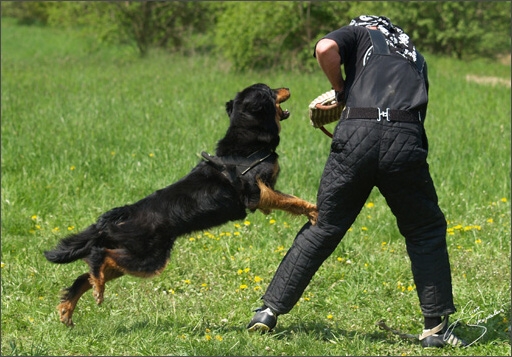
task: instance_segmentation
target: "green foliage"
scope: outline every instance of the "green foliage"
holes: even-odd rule
[[[463,338],[477,339],[480,330],[470,324],[486,326],[488,332],[470,349],[423,350],[418,344],[379,330],[374,323],[382,319],[401,332],[420,333],[422,320],[403,239],[382,196],[375,190],[342,243],[321,267],[296,307],[289,314],[281,316],[274,335],[250,335],[244,330],[273,274],[304,220],[274,211],[269,217],[257,212],[248,216],[246,221],[234,222],[178,239],[168,267],[155,279],[124,277],[107,284],[104,304],[96,306],[89,292],[79,301],[72,330],[57,321],[58,291],[87,269],[82,262],[61,266],[48,263],[42,253],[67,234],[85,228],[107,209],[134,201],[183,177],[199,160],[196,153],[214,150],[216,141],[224,134],[229,122],[223,104],[245,86],[258,82],[290,87],[292,95],[286,105],[292,116],[283,123],[279,149],[281,170],[277,188],[313,202],[331,141],[307,122],[307,104],[330,85],[320,70],[299,75],[285,71],[246,71],[234,74],[210,56],[183,56],[152,50],[144,60],[129,46],[101,46],[91,54],[88,41],[72,30],[19,26],[13,21],[2,21],[1,137],[1,233],[1,355],[380,355],[470,355],[489,356],[510,354],[510,66],[486,61],[461,61],[427,54],[431,83],[429,112],[426,124],[431,149],[429,159],[440,202],[448,220],[448,245],[453,272],[455,302],[458,310],[451,321],[461,320],[456,330]],[[490,76],[504,80],[493,85],[476,81]]]
[[[411,35],[416,45],[420,50],[438,54],[451,55],[460,59],[470,57],[481,57],[494,58],[498,55],[510,52],[510,1],[489,1],[483,2],[479,1],[447,2],[379,2],[372,5],[374,11],[389,17]]]
[[[213,52],[221,55],[232,64],[235,70],[271,68],[311,70],[317,67],[312,54],[312,49],[317,40],[327,33],[349,23],[350,19],[361,14],[371,14],[387,16],[411,35],[419,50],[435,54],[451,55],[460,59],[480,57],[494,58],[499,55],[510,54],[510,1],[485,1],[441,2],[437,1],[345,2],[321,2],[313,1],[271,2],[262,1],[238,2],[193,2],[173,1],[167,2],[147,1],[141,2],[127,1],[121,2],[2,2],[3,16],[15,17],[22,23],[33,23],[79,27],[89,35],[94,35],[98,41],[115,44],[128,43],[135,45],[141,55],[146,55],[150,48],[157,47],[184,53]]]

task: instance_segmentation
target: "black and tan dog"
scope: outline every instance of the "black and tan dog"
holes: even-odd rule
[[[263,84],[255,84],[238,93],[234,99],[226,103],[226,109],[231,121],[225,137],[218,142],[215,156],[202,153],[204,159],[187,175],[175,183],[152,194],[133,204],[115,208],[101,215],[97,221],[80,233],[62,239],[54,250],[44,252],[46,257],[51,262],[63,264],[82,259],[89,265],[90,271],[78,277],[71,286],[62,292],[61,302],[58,306],[61,322],[72,327],[72,315],[80,297],[91,288],[97,304],[102,302],[106,282],[126,274],[142,277],[150,277],[160,273],[167,265],[174,242],[178,237],[189,233],[245,218],[248,210],[252,212],[258,209],[268,214],[272,209],[284,210],[293,214],[305,214],[314,225],[317,215],[317,206],[296,197],[273,190],[279,173],[278,156],[275,150],[279,143],[280,121],[289,117],[290,113],[279,106],[291,96],[288,88],[272,89]]]

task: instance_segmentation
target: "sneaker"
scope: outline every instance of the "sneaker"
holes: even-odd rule
[[[441,323],[437,326],[431,329],[423,330],[423,332],[419,337],[422,347],[427,348],[434,347],[438,348],[443,347],[449,345],[453,347],[462,347],[467,346],[466,342],[459,338],[453,333],[453,329],[448,329],[448,317],[445,317]]]
[[[255,310],[256,314],[255,314],[250,322],[247,326],[248,331],[252,332],[259,331],[262,333],[269,332],[276,326],[277,322],[277,314],[273,313],[271,309],[265,306],[262,307]]]

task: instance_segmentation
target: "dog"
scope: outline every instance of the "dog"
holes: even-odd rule
[[[290,96],[289,88],[272,89],[265,84],[257,83],[237,93],[235,98],[225,103],[230,122],[226,135],[217,143],[215,156],[203,152],[201,161],[182,179],[132,204],[114,208],[100,216],[96,222],[81,232],[62,239],[53,250],[43,252],[46,259],[52,263],[65,264],[82,259],[89,265],[89,272],[79,276],[72,285],[61,292],[61,299],[58,308],[61,322],[68,326],[73,326],[72,316],[78,301],[85,292],[92,288],[96,303],[101,304],[104,298],[105,283],[127,274],[143,278],[151,277],[161,273],[168,262],[173,245],[177,238],[195,231],[203,230],[232,221],[244,219],[249,212],[259,210],[266,214],[275,209],[282,210],[295,215],[305,215],[313,225],[317,222],[317,206],[294,196],[274,190],[279,172],[278,155],[275,151],[280,140],[281,121],[290,117],[290,112],[280,107]]]

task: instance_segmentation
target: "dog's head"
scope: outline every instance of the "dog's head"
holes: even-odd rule
[[[280,121],[287,119],[290,115],[290,111],[281,109],[281,103],[285,102],[290,96],[290,92],[288,88],[271,89],[269,86],[259,83],[250,86],[238,93],[233,100],[226,102],[226,110],[230,118],[231,125],[247,127],[259,127],[263,128],[267,131],[278,135],[280,131]]]

